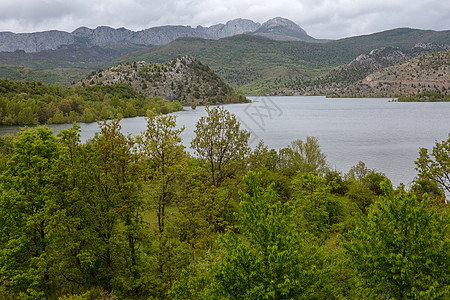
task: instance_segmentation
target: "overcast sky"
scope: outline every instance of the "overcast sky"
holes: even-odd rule
[[[237,18],[245,18],[261,23],[271,18],[279,16],[287,18],[295,22],[315,38],[328,38],[335,39],[357,35],[374,33],[389,29],[403,27],[438,30],[450,30],[450,1],[446,0],[256,0],[230,0],[224,1],[212,0],[53,0],[0,0],[0,31],[25,32],[32,32],[56,29],[71,32],[81,26],[92,28],[102,25],[110,26],[114,28],[124,27],[135,31],[162,25],[175,25],[208,26]]]

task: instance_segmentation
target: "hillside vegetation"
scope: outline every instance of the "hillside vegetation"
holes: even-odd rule
[[[121,134],[120,120],[99,123],[100,131],[89,141],[81,144],[78,124],[56,135],[47,127],[26,129],[12,136],[0,137],[0,299],[47,299],[51,300],[98,299],[248,299],[355,299],[447,299],[450,295],[450,217],[445,195],[450,189],[448,158],[450,154],[450,138],[436,143],[432,149],[421,148],[416,163],[418,175],[411,185],[394,187],[383,173],[370,169],[361,161],[343,175],[328,164],[317,138],[309,136],[278,150],[267,148],[262,140],[253,150],[249,146],[250,134],[223,105],[206,109],[206,114],[197,121],[191,144],[192,154],[186,150],[181,137],[184,127],[177,126],[176,115],[152,115],[147,118],[146,130],[135,136]]]
[[[449,95],[450,83],[450,50],[446,50],[413,58],[385,68],[382,68],[370,74],[361,80],[340,85],[335,83],[321,87],[316,87],[315,93],[329,94],[340,96],[357,95],[391,97],[402,95],[410,96],[428,91],[436,91],[445,95]]]
[[[92,85],[106,85],[122,83],[127,83],[137,92],[148,97],[152,97],[159,96],[171,100],[178,100],[185,104],[194,104],[243,102],[247,101],[245,97],[236,93],[218,76],[207,66],[203,65],[200,61],[188,56],[182,56],[163,64],[153,64],[141,61],[137,62],[120,64],[103,71],[94,72],[85,79],[81,80],[77,85],[85,86]]]
[[[199,38],[180,38],[168,44],[151,48],[128,44],[121,44],[99,47],[66,46],[56,50],[51,50],[34,53],[15,52],[11,53],[0,53],[0,62],[4,65],[0,70],[0,76],[14,80],[34,80],[52,84],[57,81],[66,86],[87,76],[91,73],[120,63],[142,61],[157,63],[166,63],[180,56],[188,55],[197,59],[208,66],[228,84],[238,92],[250,95],[265,94],[279,94],[284,95],[295,94],[317,84],[319,80],[323,80],[325,75],[337,67],[348,64],[361,55],[368,55],[373,49],[396,48],[405,53],[418,44],[434,44],[448,47],[450,43],[450,31],[431,31],[402,28],[373,34],[320,43],[313,43],[298,41],[278,41],[255,35],[238,35],[217,40],[211,40]],[[360,80],[375,70],[372,69],[358,70],[358,76],[363,76]],[[289,27],[275,27],[280,32],[289,31]],[[25,73],[23,67],[31,69]]]
[[[128,53],[142,49],[147,47],[122,43],[100,47],[96,46],[92,47],[82,47],[78,45],[64,46],[56,50],[46,50],[34,53],[25,53],[24,51],[8,52],[0,52],[0,78],[11,80],[28,81],[39,81],[44,83],[51,84],[58,82],[64,86],[68,86],[77,81],[89,75],[92,71],[104,68],[113,60],[118,58]]]
[[[246,94],[289,94],[289,90],[302,89],[315,85],[315,79],[326,74],[336,67],[349,63],[361,54],[367,54],[373,50],[388,47],[398,47],[405,51],[412,48],[419,43],[435,43],[446,46],[450,45],[450,31],[437,32],[408,29],[398,29],[371,35],[356,37],[323,43],[311,43],[295,41],[276,41],[260,37],[241,35],[218,40],[207,40],[196,38],[187,38],[179,39],[169,44],[128,54],[118,60],[119,62],[139,60],[157,62],[164,62],[180,55],[188,54],[199,59],[210,67],[229,84],[239,92]]]
[[[136,92],[128,85],[123,83],[105,86],[63,87],[59,84],[47,85],[40,82],[16,82],[5,80],[0,80],[0,125],[26,125],[60,123],[74,122],[78,121],[85,122],[93,122],[100,119],[109,119],[118,117],[125,117],[146,116],[149,110],[158,113],[167,113],[183,109],[181,103],[164,100],[160,97],[146,97]]]

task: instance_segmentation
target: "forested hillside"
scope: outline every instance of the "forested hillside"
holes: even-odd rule
[[[420,149],[416,163],[419,175],[407,188],[402,185],[394,188],[384,174],[367,168],[362,161],[344,174],[330,168],[316,138],[308,137],[279,150],[270,149],[261,141],[255,149],[249,149],[249,132],[242,130],[236,118],[222,107],[207,108],[207,115],[198,120],[191,144],[195,156],[188,154],[181,142],[182,128],[176,127],[176,116],[149,114],[146,130],[136,137],[120,134],[120,120],[100,123],[101,131],[91,140],[81,145],[77,124],[55,136],[46,126],[24,130],[16,136],[0,136],[0,299],[369,299],[447,299],[450,295],[450,220],[444,192],[450,192],[448,163],[450,139],[436,143],[433,149]]]
[[[137,92],[148,97],[153,97],[157,96],[171,100],[178,100],[185,104],[228,103],[245,102],[248,100],[243,96],[238,94],[207,66],[203,65],[200,61],[188,56],[182,56],[163,64],[152,64],[141,61],[137,62],[120,64],[109,68],[103,71],[94,72],[87,77],[76,84],[76,86],[101,85],[106,85],[124,83],[128,84]]]
[[[38,82],[27,82],[0,80],[0,125],[27,125],[78,122],[93,122],[97,120],[123,117],[146,116],[149,110],[158,113],[167,113],[183,109],[181,102],[164,100],[160,97],[145,97],[134,90],[127,84],[114,84],[106,86],[63,87],[59,84],[49,85]]]

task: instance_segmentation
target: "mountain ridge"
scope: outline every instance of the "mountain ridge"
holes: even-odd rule
[[[54,30],[40,32],[26,33],[0,32],[0,52],[5,52],[24,51],[27,53],[32,53],[47,50],[55,50],[64,45],[101,46],[117,43],[121,43],[125,42],[137,45],[152,46],[166,44],[178,38],[187,37],[196,37],[215,40],[236,35],[245,33],[261,35],[278,40],[302,40],[312,42],[319,41],[308,35],[300,26],[289,20],[281,17],[276,17],[261,24],[248,19],[244,19],[240,18],[228,21],[224,24],[216,24],[208,27],[198,26],[194,28],[190,26],[176,25],[170,25],[153,27],[137,31],[133,31],[123,27],[115,29],[108,26],[99,26],[94,29],[86,27],[80,27],[69,33],[64,31]]]

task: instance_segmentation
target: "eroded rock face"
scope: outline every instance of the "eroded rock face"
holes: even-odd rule
[[[198,37],[210,39],[217,39],[254,31],[258,29],[261,25],[250,20],[242,19],[236,19],[223,24],[219,24],[208,27],[199,26],[195,28],[188,26],[167,26],[155,27],[135,32],[124,28],[115,29],[107,26],[102,26],[92,29],[85,27],[80,27],[71,33],[60,31],[49,31],[33,33],[24,33],[0,32],[0,51],[5,52],[13,52],[18,50],[22,50],[26,52],[38,52],[44,50],[54,50],[63,45],[68,45],[77,44],[89,46],[102,46],[115,43],[126,42],[143,45],[160,45],[168,43],[180,37]]]
[[[298,41],[317,42],[319,41],[310,36],[298,25],[290,20],[279,17],[271,19],[262,24],[260,28],[254,32],[254,34],[262,36],[276,40],[293,41]]]
[[[206,29],[207,37],[213,39],[218,39],[230,36],[246,33],[253,32],[260,28],[261,25],[250,20],[244,19],[238,19],[229,21],[225,24],[220,24],[214,25]]]
[[[33,33],[19,33],[19,34],[8,32],[0,32],[0,51],[5,52],[13,52],[18,50],[22,50],[26,52],[38,52],[44,50],[52,49],[56,49],[62,45],[74,44],[74,38],[71,34],[66,32],[53,30],[54,31],[49,31]]]

